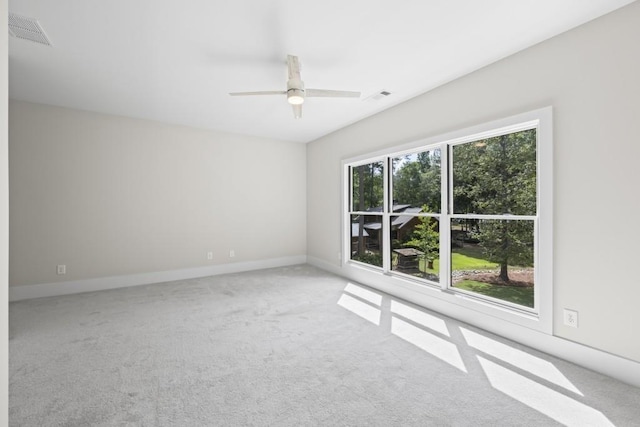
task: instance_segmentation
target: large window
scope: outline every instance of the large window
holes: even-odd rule
[[[551,307],[542,307],[550,298],[550,272],[540,276],[541,267],[550,269],[550,256],[541,255],[541,243],[551,252],[550,198],[550,175],[550,154],[541,155],[540,147],[546,153],[550,153],[550,108],[508,119],[476,129],[467,135],[437,138],[413,143],[411,147],[345,163],[345,187],[346,195],[345,229],[349,230],[345,244],[346,262],[396,277],[416,284],[505,309],[536,316]],[[541,206],[546,214],[541,217]]]

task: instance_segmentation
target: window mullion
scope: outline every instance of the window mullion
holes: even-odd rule
[[[539,284],[540,282],[540,274],[539,267],[540,269],[539,254],[539,247],[540,241],[539,236],[539,222],[537,218],[533,221],[534,227],[534,274],[534,283]],[[534,306],[533,308],[535,312],[540,313],[541,301],[541,297],[540,286],[538,286],[538,291],[534,292]]]
[[[390,212],[392,209],[393,200],[392,199],[391,165],[390,163],[392,158],[388,157],[385,160],[383,170],[383,181],[384,185],[383,192],[383,210],[381,231],[382,235],[382,247],[379,249],[382,251],[383,267],[383,272],[389,272],[391,269],[391,249],[390,228]]]
[[[353,209],[352,202],[352,190],[353,180],[352,175],[353,167],[349,165],[343,165],[343,190],[344,194],[343,199],[343,216],[342,239],[342,244],[341,251],[339,254],[339,258],[343,267],[350,259],[352,234],[351,217],[351,213]]]
[[[451,277],[450,270],[451,265],[450,260],[450,216],[451,210],[450,205],[452,198],[450,195],[450,178],[449,145],[443,144],[440,149],[441,157],[441,200],[440,233],[440,245],[439,249],[440,261],[440,269],[439,273],[440,285],[442,289],[449,289]]]

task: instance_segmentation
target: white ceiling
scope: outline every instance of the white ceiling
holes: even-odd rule
[[[633,0],[306,0],[107,0],[9,0],[9,12],[37,19],[53,44],[53,48],[11,37],[9,43],[10,98],[177,124],[306,143],[627,4]],[[286,54],[299,55],[306,87],[362,91],[361,99],[307,98],[302,119],[295,120],[285,97],[230,97],[227,92],[286,89]],[[379,102],[365,99],[383,88],[393,94]]]

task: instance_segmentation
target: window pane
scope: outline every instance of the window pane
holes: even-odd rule
[[[451,282],[453,287],[533,308],[534,304],[534,222],[529,220],[503,220],[453,219],[451,225]]]
[[[390,216],[391,249],[391,269],[395,271],[436,282],[439,282],[439,220],[432,217],[423,217],[411,215]]]
[[[435,149],[393,158],[392,162],[393,166],[393,212],[401,211],[407,207],[427,207],[426,212],[440,213],[441,176],[440,149]]]
[[[383,163],[380,161],[354,167],[352,167],[351,196],[352,194],[352,211],[382,211],[383,201]]]
[[[536,215],[536,129],[522,131],[458,145],[452,146],[453,180],[453,200],[455,213]]]
[[[351,215],[351,259],[375,266],[382,267],[382,253],[381,249],[382,245],[382,216],[374,215]]]

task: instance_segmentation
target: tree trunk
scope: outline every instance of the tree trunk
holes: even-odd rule
[[[502,243],[501,247],[502,257],[501,255],[502,261],[500,267],[500,271],[499,278],[507,284],[510,280],[508,274],[509,248],[510,249],[509,229],[507,221],[502,221],[502,225],[501,229],[502,235]]]
[[[506,263],[502,264],[501,263],[499,278],[506,283],[508,283],[510,280],[508,276],[507,264]]]

